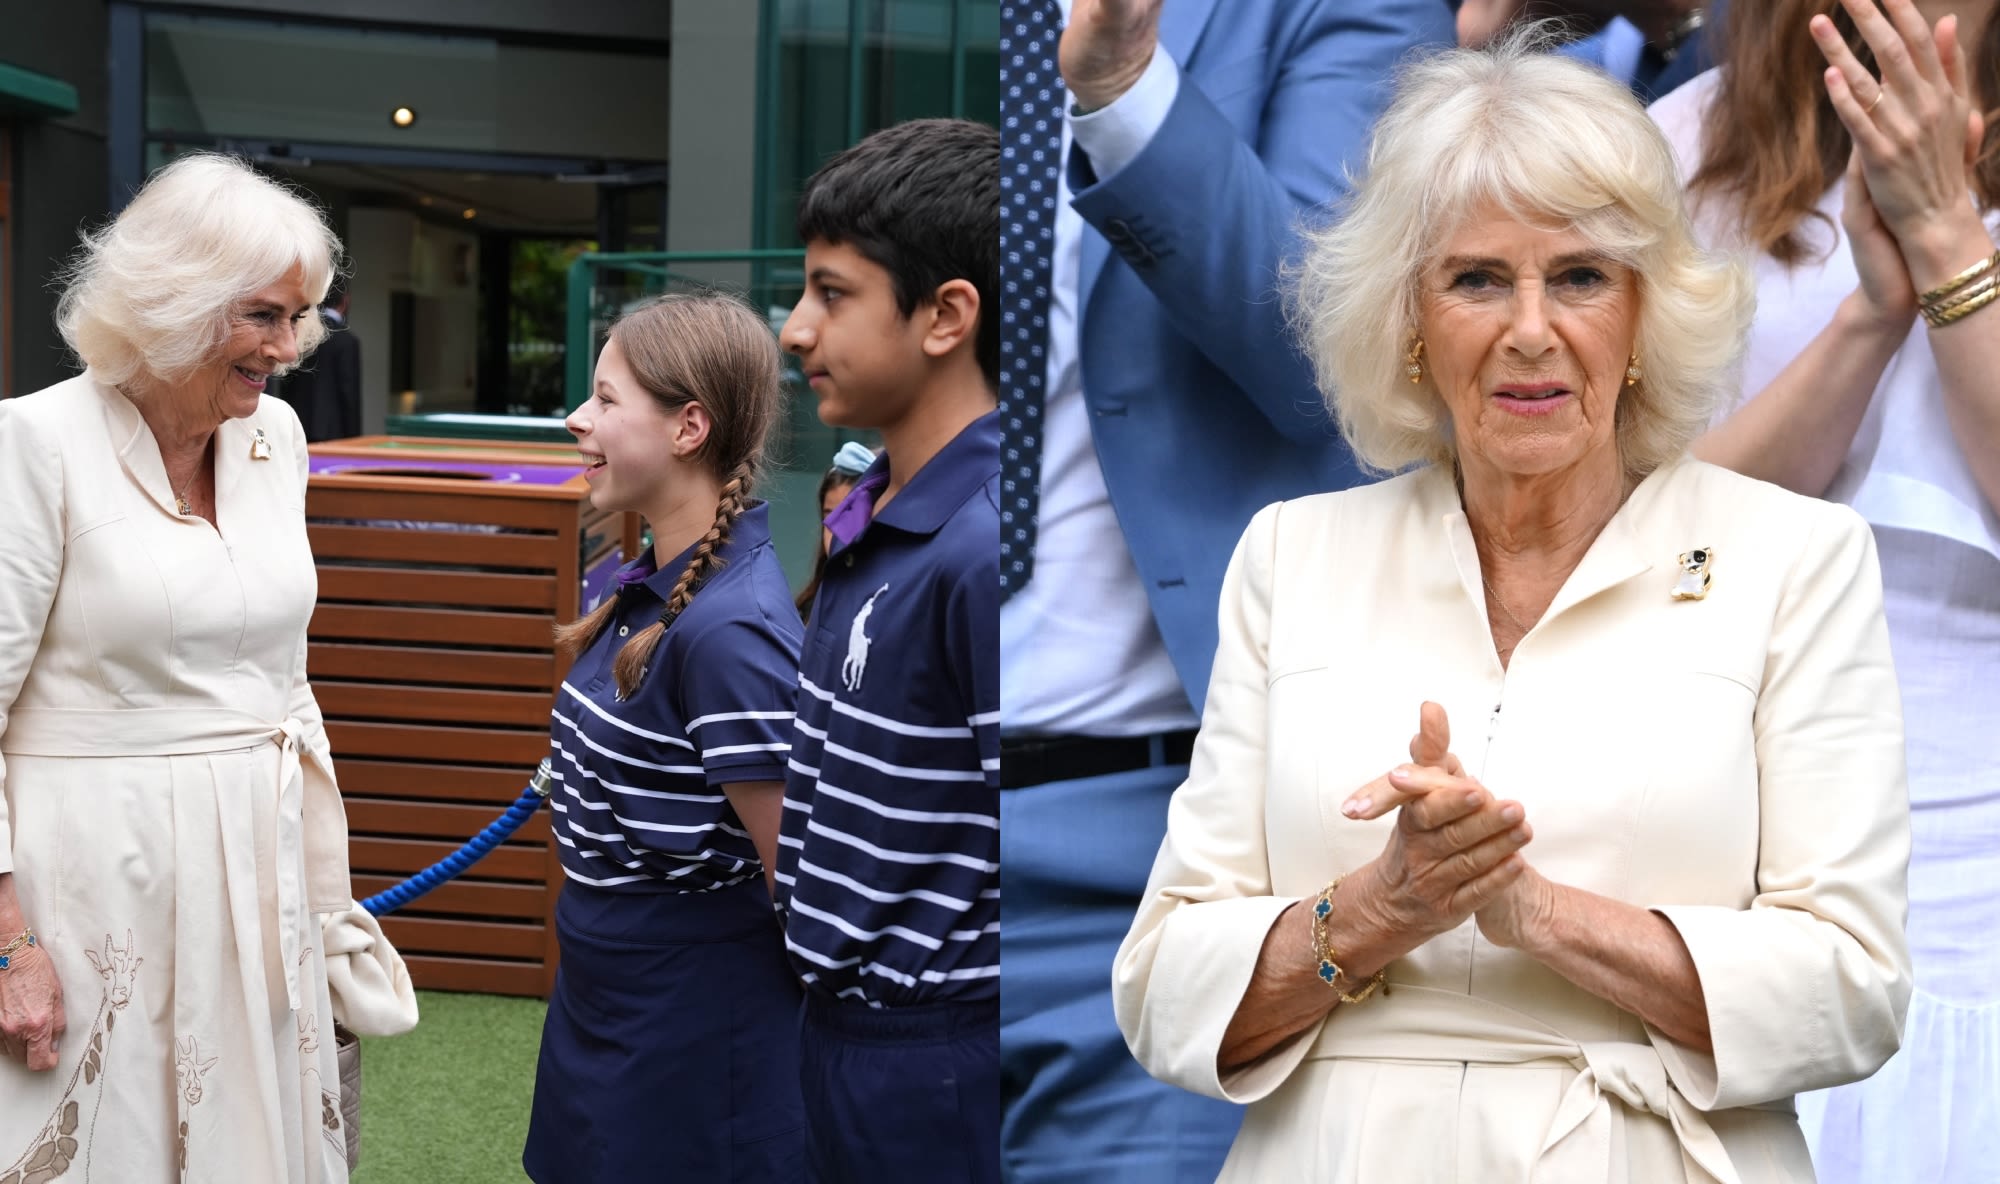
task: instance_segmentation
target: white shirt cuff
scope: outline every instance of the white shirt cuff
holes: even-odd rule
[[[1073,106],[1067,117],[1075,143],[1087,154],[1098,177],[1108,177],[1118,172],[1138,156],[1162,126],[1178,94],[1180,76],[1177,65],[1161,46],[1156,45],[1151,61],[1137,82],[1108,106],[1086,114],[1073,114]]]

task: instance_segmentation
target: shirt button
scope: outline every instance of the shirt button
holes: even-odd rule
[[[854,557],[851,553],[844,556],[844,562],[845,566],[851,568],[854,564]]]
[[[622,637],[629,635],[629,626],[621,625],[618,630],[618,635]]]

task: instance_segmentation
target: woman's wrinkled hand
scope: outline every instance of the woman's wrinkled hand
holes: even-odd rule
[[[22,1060],[31,1071],[46,1071],[58,1065],[59,1042],[66,1029],[61,989],[52,960],[39,945],[19,948],[10,957],[9,968],[0,972],[0,1050],[13,1059]]]
[[[1531,866],[1524,866],[1522,873],[1509,885],[1475,913],[1480,934],[1495,946],[1512,949],[1529,949],[1537,934],[1548,932],[1550,919],[1556,908],[1554,885]]]
[[[1518,853],[1533,837],[1520,803],[1499,800],[1466,774],[1462,762],[1449,751],[1449,724],[1442,706],[1426,702],[1421,709],[1419,734],[1411,742],[1412,761],[1355,792],[1342,807],[1347,817],[1365,820],[1400,811],[1384,851],[1370,866],[1369,902],[1392,929],[1424,939],[1451,930],[1506,890],[1527,868]]]
[[[1856,172],[1865,178],[1867,206],[1898,244],[1917,289],[1933,283],[1924,238],[1956,234],[1966,218],[1978,219],[1971,199],[1969,171],[1984,129],[1969,93],[1968,70],[1955,16],[1945,16],[1932,31],[1910,0],[1854,0],[1840,0],[1875,54],[1881,77],[1872,76],[1850,50],[1829,18],[1818,14],[1810,20],[1810,31],[1829,66],[1823,78],[1835,111],[1855,143],[1848,181],[1849,204],[1842,221],[1852,236],[1859,222],[1865,234],[1870,218],[1853,204]],[[1857,245],[1857,265],[1864,261]]]

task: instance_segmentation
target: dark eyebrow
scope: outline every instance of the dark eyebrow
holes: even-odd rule
[[[816,284],[823,284],[829,281],[843,283],[847,282],[846,278],[836,270],[830,267],[823,265],[813,269],[809,274],[809,279]]]

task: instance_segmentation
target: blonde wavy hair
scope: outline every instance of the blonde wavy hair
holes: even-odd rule
[[[1372,138],[1365,171],[1335,220],[1307,234],[1307,252],[1289,275],[1291,317],[1339,425],[1361,463],[1381,473],[1456,459],[1449,413],[1428,376],[1415,386],[1406,377],[1407,353],[1420,321],[1419,279],[1475,210],[1495,205],[1526,224],[1557,230],[1573,228],[1634,273],[1640,301],[1635,346],[1645,377],[1620,393],[1616,416],[1618,445],[1626,471],[1637,478],[1678,457],[1712,420],[1734,375],[1755,300],[1746,264],[1705,252],[1693,236],[1671,147],[1626,88],[1594,68],[1548,52],[1551,29],[1531,25],[1484,50],[1446,50],[1407,65]]]
[[[153,382],[172,385],[213,360],[229,336],[232,318],[246,299],[298,267],[315,306],[300,325],[297,344],[302,357],[318,345],[327,332],[316,312],[343,258],[342,245],[318,209],[285,186],[260,174],[243,161],[217,153],[193,153],[178,158],[154,174],[113,221],[85,235],[65,274],[57,311],[58,330],[73,353],[105,383],[127,389]]]

